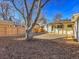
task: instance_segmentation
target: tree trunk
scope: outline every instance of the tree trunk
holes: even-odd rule
[[[27,32],[27,40],[29,41],[33,39],[33,34],[32,30],[28,31]]]

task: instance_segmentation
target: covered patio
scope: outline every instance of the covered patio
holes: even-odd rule
[[[58,21],[60,22],[55,22],[49,25],[48,26],[48,32],[55,34],[61,35],[65,35],[69,36],[69,35],[73,36],[74,34],[74,23],[70,21]],[[49,29],[49,27],[50,27],[50,28]]]

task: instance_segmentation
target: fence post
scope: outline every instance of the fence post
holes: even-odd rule
[[[4,27],[5,32],[5,36],[7,36],[7,27]]]
[[[16,27],[17,31],[17,37],[18,35],[18,27]]]

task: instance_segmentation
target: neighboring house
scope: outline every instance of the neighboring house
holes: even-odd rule
[[[54,21],[56,22],[50,23],[44,26],[45,31],[55,34],[62,35],[62,34],[65,35],[70,36],[74,36],[75,40],[76,38],[78,42],[79,40],[79,13],[75,14],[74,13],[71,20],[60,20],[56,21],[58,20]]]
[[[56,21],[47,25],[47,31],[52,33],[55,34],[60,34],[63,35],[61,34],[68,35],[73,35],[74,31],[73,32],[74,23],[72,21],[68,20],[58,20],[60,21]]]
[[[50,23],[44,26],[44,30],[47,32],[52,32],[52,23]]]
[[[44,27],[47,23],[47,20],[42,16],[41,16],[36,23],[36,24],[33,29],[33,32],[41,32],[39,33],[44,32],[45,32]]]
[[[41,32],[45,32],[43,28],[43,27],[38,24],[36,24],[33,29],[33,32],[38,32],[36,33]]]
[[[76,38],[78,42],[79,40],[79,13],[73,15],[72,20],[74,23],[74,34],[75,40]]]

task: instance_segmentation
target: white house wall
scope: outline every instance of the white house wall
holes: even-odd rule
[[[77,20],[77,24],[78,22],[77,27],[77,38],[79,42],[79,20]]]
[[[59,31],[59,34],[63,34],[63,32],[61,28]]]
[[[74,26],[74,34],[75,40],[76,38],[79,42],[79,20],[76,20]]]
[[[73,35],[73,30],[72,29],[68,31],[65,30],[67,29],[60,29],[54,28],[52,31],[52,26],[47,26],[49,27],[46,26],[44,27],[45,31],[50,32],[54,34],[65,35]]]
[[[52,32],[52,27],[50,26],[48,26],[48,32]]]
[[[77,20],[74,25],[74,36],[76,40],[77,38]]]
[[[47,31],[48,27],[47,29],[47,26],[44,26],[44,30]]]

